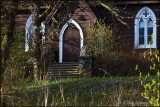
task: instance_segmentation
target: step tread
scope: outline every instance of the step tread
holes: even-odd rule
[[[55,64],[49,67],[54,67],[67,66],[74,66],[78,67],[80,65],[78,64]]]
[[[56,69],[48,69],[48,71],[78,71],[80,69],[66,69],[68,68],[63,69],[59,68],[54,68]]]
[[[48,68],[79,68],[79,64],[78,66],[51,66]]]
[[[76,71],[78,72],[74,71],[76,72],[60,72],[56,71],[58,72],[47,72],[44,74],[50,75],[54,75],[54,74],[58,75],[56,74],[61,75],[69,75],[80,74],[80,72]]]
[[[62,77],[67,76],[80,76],[80,74],[50,74],[46,76],[58,76]]]
[[[48,71],[45,73],[55,73],[56,72],[65,73],[78,72],[79,72],[79,70],[69,71],[71,70],[65,71],[60,71],[56,70],[54,71]]]
[[[57,79],[70,78],[79,78],[81,76],[73,76],[75,77],[71,76],[66,76],[68,77],[47,77],[50,79]]]
[[[65,62],[61,63],[56,63],[52,64],[49,68],[48,66],[48,71],[46,72],[46,76],[52,79],[55,78],[69,78],[76,77],[80,77],[79,69],[80,67],[78,62]]]

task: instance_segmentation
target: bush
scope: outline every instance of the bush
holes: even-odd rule
[[[3,76],[2,87],[1,86],[2,92],[2,99],[9,99],[3,96],[7,96],[11,98],[12,97],[7,94],[12,93],[12,91],[10,91],[16,87],[19,87],[16,89],[21,92],[25,88],[27,81],[28,80],[24,79],[24,75],[26,70],[25,71],[25,67],[26,63],[30,56],[30,53],[23,52],[25,51],[19,48],[18,47],[23,44],[20,44],[20,40],[19,36],[22,36],[21,33],[17,33],[17,35],[15,35],[15,41],[12,45],[10,52],[10,57],[8,58],[6,62],[4,62],[3,61],[3,65],[5,64]]]
[[[143,97],[149,101],[150,105],[155,106],[160,106],[159,100],[160,98],[160,83],[159,79],[160,75],[160,54],[158,50],[151,50],[150,48],[149,52],[145,53],[144,56],[147,59],[151,62],[149,68],[150,66],[150,70],[146,76],[145,74],[145,78],[141,78],[143,77],[142,74],[141,70],[139,70],[140,74],[140,77],[139,78],[141,82],[141,84],[144,88],[144,90],[141,94]],[[150,74],[152,73],[153,71],[156,74],[156,78],[151,78]],[[138,66],[135,68],[138,69]]]
[[[117,37],[116,39],[115,35],[109,26],[107,26],[101,21],[97,21],[95,25],[92,27],[87,28],[85,29],[86,35],[85,42],[86,48],[89,54],[93,56],[95,60],[95,64],[94,66],[96,71],[100,69],[105,69],[106,67],[105,62],[110,63],[109,61],[115,57],[117,53],[115,51],[116,43],[117,45],[116,41]]]
[[[145,59],[140,56],[138,56],[134,53],[130,52],[131,54],[119,52],[117,47],[119,43],[117,41],[119,38],[114,34],[112,29],[104,24],[102,21],[97,21],[97,22],[95,25],[95,26],[88,28],[85,29],[86,35],[85,42],[86,48],[89,54],[93,56],[94,58],[93,69],[93,73],[92,71],[93,76],[128,76],[139,75],[139,72],[135,71],[135,68],[136,64],[139,64],[141,70],[146,71],[150,70],[149,69],[149,64]]]

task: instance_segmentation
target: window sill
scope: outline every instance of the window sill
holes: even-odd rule
[[[134,47],[134,49],[145,49],[154,48],[158,48],[155,46],[137,46],[139,47]]]

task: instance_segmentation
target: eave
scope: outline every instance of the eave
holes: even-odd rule
[[[116,1],[115,4],[118,5],[127,5],[125,4],[129,5],[140,4],[160,4],[160,0],[154,0],[150,1]]]

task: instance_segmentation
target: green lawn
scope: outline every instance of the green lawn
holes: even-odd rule
[[[138,80],[138,77],[119,77],[109,78],[102,77],[104,78],[94,77],[91,78],[70,78],[55,80],[41,81],[37,83],[35,83],[31,82],[27,84],[25,88],[22,89],[18,87],[12,89],[14,93],[8,95],[12,96],[16,96],[15,98],[13,97],[12,100],[6,98],[8,102],[9,105],[21,105],[29,105],[33,106],[40,105],[45,105],[45,101],[46,101],[48,106],[58,105],[59,106],[71,106],[69,105],[76,106],[89,106],[116,105],[148,105],[148,102],[142,97],[140,93],[143,89],[143,88]]]

